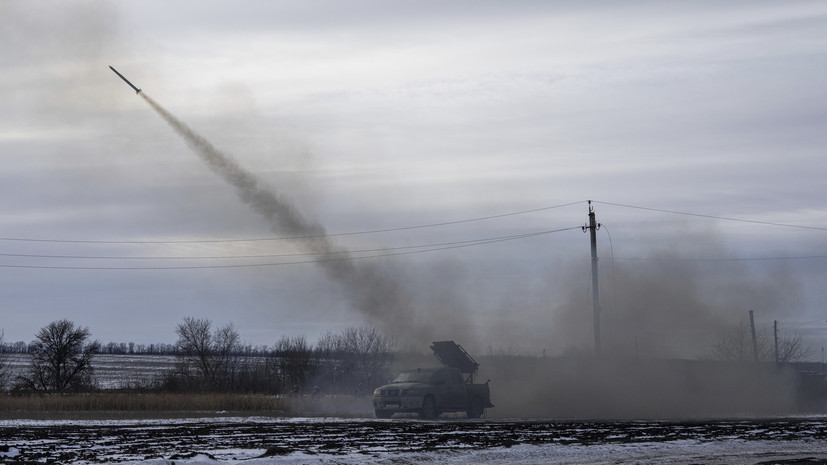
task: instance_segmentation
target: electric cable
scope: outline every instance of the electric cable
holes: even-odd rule
[[[581,228],[580,226],[511,236],[455,245],[438,246],[422,250],[398,252],[361,256],[308,260],[285,262],[250,264],[206,265],[151,267],[125,267],[59,266],[37,265],[20,265],[0,264],[0,268],[34,269],[69,270],[103,270],[107,271],[140,270],[171,270],[204,269],[240,268],[263,267],[309,264],[322,262],[345,261],[415,254],[476,246],[534,237]]]
[[[346,232],[315,235],[255,238],[235,239],[178,240],[166,241],[128,241],[106,240],[79,240],[57,239],[42,239],[18,237],[0,237],[0,241],[31,242],[60,243],[103,244],[185,244],[208,243],[254,242],[284,240],[295,240],[360,235],[430,228],[481,221],[539,212],[583,203],[586,201],[577,201],[568,203],[500,214],[474,218],[426,224],[379,229]]]
[[[762,257],[709,257],[683,258],[679,257],[669,258],[643,258],[621,257],[615,257],[614,260],[627,261],[662,261],[666,262],[671,261],[701,262],[705,261],[710,262],[723,262],[730,261],[734,262],[739,261],[771,261],[794,260],[825,259],[827,255],[812,255],[810,256]]]
[[[823,227],[800,225],[772,222],[719,216],[686,212],[648,207],[630,205],[617,203],[597,201],[592,202],[606,205],[665,213],[705,218],[756,224],[785,227],[823,231],[827,231],[827,227]]]
[[[39,254],[0,253],[0,257],[29,258],[66,259],[85,260],[206,260],[247,259],[311,256],[344,254],[349,253],[365,253],[382,252],[398,250],[415,249],[479,243],[488,243],[492,241],[498,241],[525,238],[548,233],[552,231],[537,231],[512,235],[436,243],[367,249],[344,249],[339,251],[321,252],[306,252],[275,254],[205,256],[122,256],[100,255],[61,255]]]
[[[612,277],[612,282],[613,304],[613,309],[617,310],[617,297],[616,286],[615,263],[615,256],[614,254],[612,237],[608,228],[604,223],[599,223],[598,226],[602,227],[606,232],[609,239],[611,259],[610,258]]]

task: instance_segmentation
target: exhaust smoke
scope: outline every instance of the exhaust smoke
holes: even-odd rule
[[[798,395],[799,375],[790,368],[781,370],[773,365],[737,364],[704,359],[718,328],[737,317],[738,310],[760,304],[782,307],[796,294],[794,283],[775,274],[755,276],[734,264],[717,271],[653,260],[638,268],[617,267],[617,297],[607,300],[605,318],[605,344],[614,356],[603,359],[577,354],[584,341],[591,341],[588,297],[579,285],[564,281],[564,288],[573,290],[565,303],[554,311],[555,326],[545,342],[555,357],[481,356],[480,379],[494,380],[493,415],[508,417],[600,418],[604,419],[737,417],[747,414],[775,415],[792,413],[802,408]],[[235,188],[240,199],[269,222],[273,231],[295,237],[296,243],[314,256],[326,275],[341,285],[352,306],[364,314],[386,334],[414,348],[443,335],[466,342],[472,335],[459,324],[465,305],[455,293],[417,280],[419,276],[404,281],[392,279],[390,272],[371,262],[358,262],[346,248],[333,242],[322,225],[308,218],[289,201],[142,92],[141,96],[215,173]],[[410,353],[411,360],[397,360],[398,368],[434,361]],[[435,273],[445,277],[447,270],[437,269]],[[428,292],[413,292],[427,287]]]
[[[352,305],[379,325],[386,334],[402,338],[403,342],[428,340],[433,333],[428,324],[418,321],[413,311],[412,296],[394,279],[369,263],[355,263],[352,256],[347,249],[334,243],[326,234],[325,228],[320,224],[308,219],[289,201],[270,187],[263,184],[253,173],[242,168],[232,157],[216,148],[205,138],[193,130],[144,93],[140,92],[140,96],[160,115],[213,172],[235,188],[240,199],[269,222],[273,231],[291,236],[309,253],[313,254],[328,277],[341,284]],[[400,328],[406,330],[406,334],[398,334]]]

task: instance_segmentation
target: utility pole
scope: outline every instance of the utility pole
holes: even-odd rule
[[[779,360],[778,341],[778,321],[774,319],[774,338],[775,354],[775,358],[776,364],[779,364]]]
[[[755,363],[759,361],[759,358],[757,342],[755,327],[753,310],[749,310],[750,327],[751,331],[753,349],[754,359]]]
[[[598,267],[597,244],[596,233],[601,225],[596,223],[594,211],[591,200],[588,201],[589,207],[589,221],[588,225],[582,227],[584,233],[588,229],[590,233],[591,253],[591,265],[592,287],[594,325],[594,335],[595,353],[599,358],[601,355],[600,320],[601,307],[599,301],[598,272]]]

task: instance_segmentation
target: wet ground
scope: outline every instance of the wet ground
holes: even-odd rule
[[[693,422],[585,422],[466,420],[423,421],[408,419],[379,420],[365,419],[314,419],[215,418],[194,420],[108,421],[0,421],[0,463],[113,463],[134,462],[157,463],[314,463],[419,463],[423,461],[459,463],[489,462],[500,463],[674,463],[827,464],[827,419],[807,419]]]

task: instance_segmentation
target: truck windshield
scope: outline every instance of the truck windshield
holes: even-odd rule
[[[400,373],[393,381],[395,383],[416,382],[425,383],[432,383],[435,370],[430,370],[423,369],[419,370],[413,370]]]

